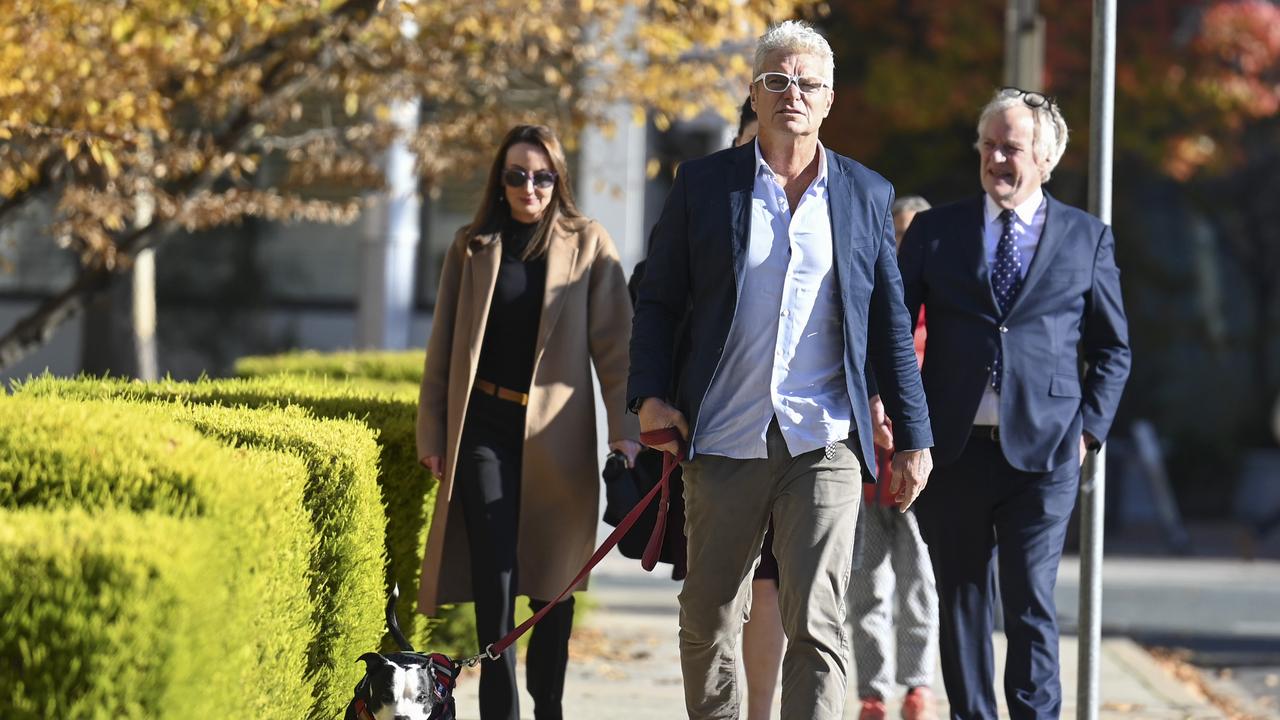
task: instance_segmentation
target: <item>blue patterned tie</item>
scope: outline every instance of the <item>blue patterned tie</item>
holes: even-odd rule
[[[1006,209],[1000,215],[1003,227],[996,249],[994,265],[992,269],[991,282],[1003,323],[1023,282],[1023,267],[1020,253],[1015,241],[1014,232],[1014,213]],[[999,392],[1001,388],[1002,370],[1002,350],[998,343],[992,369],[991,381],[994,389]]]

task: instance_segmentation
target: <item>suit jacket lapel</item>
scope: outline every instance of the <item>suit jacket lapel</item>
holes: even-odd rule
[[[986,229],[985,206],[986,195],[978,195],[977,201],[970,204],[962,226],[969,229],[961,234],[966,239],[961,249],[965,254],[965,266],[976,268],[976,279],[979,285],[978,291],[989,311],[998,318],[1000,314],[990,279],[990,269],[986,260],[985,237]]]
[[[470,308],[476,308],[471,320],[469,340],[474,356],[478,358],[483,338],[483,334],[499,270],[501,257],[501,246],[498,233],[476,236],[469,242],[472,296]]]
[[[558,223],[552,230],[552,235],[548,244],[545,289],[537,343],[534,357],[536,362],[544,349],[564,304],[573,269],[579,249],[576,236],[567,234]]]
[[[837,274],[837,282],[841,283],[843,278],[852,278],[848,264],[853,256],[850,245],[853,226],[853,209],[851,179],[844,173],[844,167],[837,160],[834,152],[826,149],[828,205],[833,242],[833,259]]]
[[[750,237],[750,221],[755,174],[755,158],[754,143],[747,143],[730,154],[732,167],[728,174],[729,192],[729,227],[735,287],[739,293],[743,283],[747,253]]]
[[[1035,251],[1022,286],[1014,300],[1010,314],[1016,311],[1023,299],[1033,290],[1036,283],[1044,277],[1062,243],[1063,239],[1067,233],[1069,220],[1059,211],[1061,204],[1045,192],[1046,210],[1045,222]]]

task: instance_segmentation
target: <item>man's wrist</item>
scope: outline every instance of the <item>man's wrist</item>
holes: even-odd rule
[[[632,398],[627,407],[627,410],[632,413],[638,415],[643,404],[648,398],[639,396]]]

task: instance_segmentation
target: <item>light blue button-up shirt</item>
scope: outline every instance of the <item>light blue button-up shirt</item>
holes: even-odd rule
[[[826,150],[819,144],[819,173],[792,211],[780,181],[761,156],[758,140],[755,146],[756,168],[744,280],[722,358],[702,406],[696,440],[698,452],[738,459],[767,458],[766,431],[775,415],[792,457],[846,439],[850,433],[852,412],[845,375],[842,318],[833,261],[833,241],[828,202]]]

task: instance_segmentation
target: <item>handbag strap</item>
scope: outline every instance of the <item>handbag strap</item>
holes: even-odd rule
[[[642,558],[642,567],[650,572],[656,565],[665,532],[666,517],[670,494],[669,483],[670,475],[686,457],[686,444],[675,428],[659,430],[641,433],[641,441],[646,445],[653,446],[675,441],[679,445],[677,454],[664,453],[662,474],[659,481],[618,524],[614,530],[596,550],[577,575],[557,597],[501,639],[485,648],[483,653],[475,658],[487,657],[495,660],[512,644],[538,622],[574,588],[578,585],[621,539],[628,532],[655,497],[661,497],[658,509],[658,517]]]

